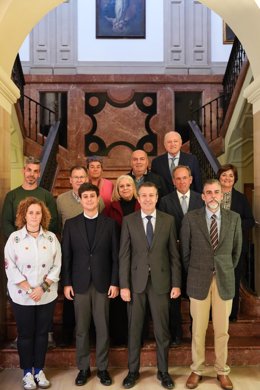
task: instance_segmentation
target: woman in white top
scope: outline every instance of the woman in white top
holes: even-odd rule
[[[8,280],[7,286],[17,325],[18,338],[17,344],[20,361],[20,367],[24,370],[23,385],[26,390],[36,389],[37,385],[41,388],[46,388],[50,386],[50,382],[46,378],[43,370],[48,341],[48,330],[53,317],[61,265],[61,252],[60,245],[55,235],[48,230],[51,217],[49,210],[42,201],[32,197],[28,197],[19,204],[16,217],[16,225],[18,230],[10,235],[5,247],[5,267]]]

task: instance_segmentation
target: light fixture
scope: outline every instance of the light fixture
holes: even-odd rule
[[[256,5],[260,8],[260,0],[255,0]]]

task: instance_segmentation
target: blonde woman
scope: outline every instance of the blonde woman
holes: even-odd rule
[[[112,195],[112,200],[109,209],[106,209],[105,212],[108,216],[117,221],[117,222],[121,227],[123,217],[131,213],[140,209],[139,201],[138,203],[137,198],[137,194],[135,185],[134,181],[131,176],[127,175],[122,175],[117,179]]]

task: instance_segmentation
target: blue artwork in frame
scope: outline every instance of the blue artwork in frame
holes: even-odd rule
[[[145,0],[96,0],[96,38],[138,38],[145,39]]]

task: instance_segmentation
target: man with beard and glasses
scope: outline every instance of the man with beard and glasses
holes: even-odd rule
[[[230,368],[227,364],[228,348],[228,339],[229,317],[232,307],[232,302],[235,292],[235,269],[239,260],[242,242],[241,220],[239,214],[219,207],[223,196],[219,180],[211,179],[204,184],[202,196],[205,207],[191,211],[184,216],[181,229],[180,237],[183,265],[188,274],[187,281],[187,293],[190,299],[190,311],[192,318],[192,358],[191,373],[186,383],[186,387],[190,389],[196,388],[201,380],[203,371],[205,367],[205,339],[211,309],[214,333],[215,353],[215,368],[218,380],[223,389],[231,390],[233,386],[229,376]]]

